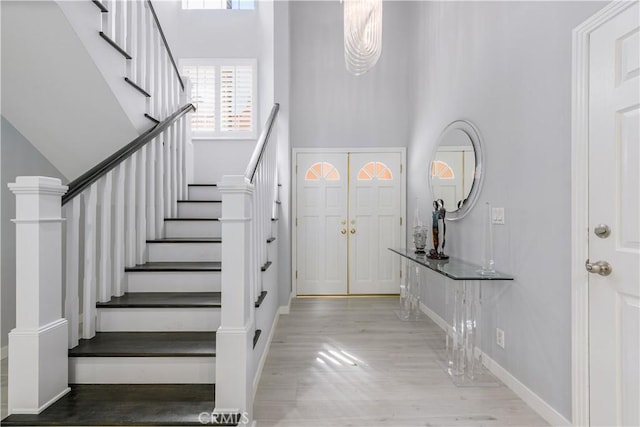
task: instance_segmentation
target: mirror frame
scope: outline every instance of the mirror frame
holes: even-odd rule
[[[482,187],[484,175],[483,171],[484,165],[484,158],[483,145],[477,128],[470,122],[466,120],[456,120],[447,125],[441,133],[438,138],[429,163],[428,171],[429,187],[432,197],[436,197],[433,193],[433,185],[431,171],[431,165],[443,139],[451,130],[460,130],[467,134],[471,141],[473,147],[476,160],[476,164],[473,182],[467,201],[461,208],[453,212],[447,211],[445,219],[453,221],[461,219],[468,214],[471,209],[473,208],[477,201]]]

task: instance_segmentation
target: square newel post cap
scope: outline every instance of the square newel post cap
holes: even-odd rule
[[[61,197],[68,191],[68,186],[62,185],[60,179],[48,177],[36,176],[18,176],[14,183],[9,183],[8,187],[16,196],[16,218],[15,222],[27,221],[60,220],[61,212]]]
[[[221,181],[216,184],[221,194],[228,193],[253,193],[254,185],[250,181],[245,175],[224,175]]]
[[[68,189],[68,186],[62,184],[60,179],[56,178],[37,176],[18,176],[14,183],[9,183],[8,186],[11,191],[16,195],[23,194],[40,194],[59,195],[60,197],[66,193]]]

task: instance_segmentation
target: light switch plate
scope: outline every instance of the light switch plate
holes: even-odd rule
[[[502,207],[492,207],[492,222],[493,224],[497,224],[504,225],[505,223],[505,219],[504,208]]]

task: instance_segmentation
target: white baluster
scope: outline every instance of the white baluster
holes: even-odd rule
[[[156,138],[147,145],[147,161],[146,194],[147,216],[147,239],[157,239],[156,230],[156,212],[155,207],[156,185],[156,150],[158,138]]]
[[[125,30],[126,38],[126,51],[132,56],[131,60],[127,61],[128,71],[127,69],[128,75],[137,85],[142,85],[142,83],[137,77],[137,69],[139,61],[138,47],[138,43],[137,39],[138,35],[137,26],[137,0],[126,1],[126,32]]]
[[[83,319],[82,338],[89,339],[95,337],[96,327],[96,276],[97,272],[96,257],[97,196],[98,190],[97,183],[93,183],[83,194],[84,200],[84,266],[83,289]]]
[[[112,204],[112,192],[113,172],[111,171],[99,181],[100,214],[99,231],[99,259],[98,290],[98,301],[102,302],[106,302],[110,300],[112,295],[112,259],[111,255],[112,241],[112,220],[111,216]]]
[[[156,222],[156,237],[160,238],[164,236],[164,220],[166,215],[164,207],[164,146],[165,134],[163,133],[157,138],[156,149],[156,172],[155,183],[156,187],[155,198]]]
[[[136,221],[137,237],[136,264],[144,264],[146,261],[146,221],[147,217],[146,212],[146,175],[147,153],[147,147],[143,146],[137,153],[136,180]]]
[[[126,24],[127,20],[126,13],[126,0],[115,0],[115,6],[116,16],[114,17],[115,23],[115,40],[118,45],[123,48],[126,46]]]
[[[154,30],[153,34],[154,46],[153,44],[154,56],[153,68],[151,70],[154,76],[154,109],[157,119],[163,120],[165,116],[164,116],[161,103],[163,94],[162,93],[161,53],[160,37],[154,22],[153,26]]]
[[[105,34],[113,40],[115,40],[115,19],[117,12],[115,6],[115,0],[106,0],[102,3],[107,7],[108,11],[107,13],[102,13],[103,19],[104,19],[103,26],[103,30]]]
[[[145,2],[144,0],[137,0],[133,2],[135,6],[135,20],[136,26],[134,30],[136,34],[137,54],[135,58],[136,66],[136,81],[140,83],[150,93],[150,86],[147,80],[146,70],[146,66],[148,55],[148,50],[146,45],[147,41],[147,28]]]
[[[164,163],[163,168],[164,172],[163,189],[164,194],[163,198],[165,215],[169,217],[173,217],[171,190],[171,151],[172,139],[170,130],[167,130],[163,133],[164,137],[164,145],[163,149],[164,153]]]
[[[132,267],[136,265],[136,217],[135,213],[136,201],[136,165],[137,153],[136,153],[126,160],[125,202],[125,225],[126,229],[125,240],[126,249],[125,254],[126,267]]]
[[[76,196],[64,206],[66,222],[66,257],[65,286],[65,317],[69,323],[68,347],[72,348],[78,345],[79,339],[79,284],[80,262],[80,220],[81,196]]]
[[[157,93],[154,70],[155,52],[154,25],[153,25],[151,13],[146,3],[146,1],[142,0],[143,2],[145,25],[145,46],[146,58],[144,70],[144,75],[146,79],[146,88],[152,96],[148,101],[149,114],[156,118],[155,100],[158,94]]]
[[[174,217],[177,217],[177,210],[178,190],[178,158],[179,146],[178,148],[179,141],[178,126],[174,123],[171,127],[172,140],[171,153],[172,151],[171,164],[171,175],[172,213]]]
[[[114,197],[113,226],[114,230],[113,263],[113,294],[116,296],[122,296],[125,292],[126,288],[125,261],[125,189],[126,167],[125,163],[121,163],[116,169],[113,177]]]

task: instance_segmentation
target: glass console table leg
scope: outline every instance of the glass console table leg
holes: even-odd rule
[[[405,321],[410,320],[411,315],[410,310],[410,276],[409,272],[411,268],[411,261],[405,259],[404,263],[405,269],[404,268],[405,273],[406,273],[401,281],[400,288],[400,306],[399,315],[400,319]]]
[[[421,281],[420,267],[414,263],[407,260],[405,263],[405,268],[406,274],[401,283],[400,290],[400,305],[399,318],[405,321],[416,320],[420,318],[420,279]]]

